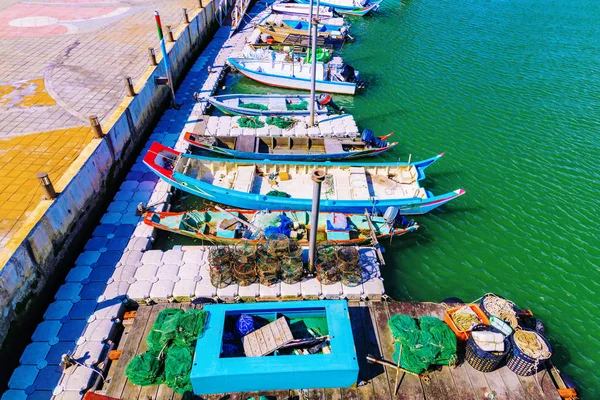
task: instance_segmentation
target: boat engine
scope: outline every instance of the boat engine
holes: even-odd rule
[[[329,94],[324,93],[319,95],[317,99],[317,101],[320,105],[325,106],[332,109],[337,113],[341,114],[345,111],[343,107],[339,107],[333,100],[331,95]]]
[[[361,136],[361,140],[368,146],[370,146],[376,148],[381,148],[386,147],[388,146],[388,142],[379,138],[375,136],[373,131],[369,129],[365,129],[362,134]]]
[[[339,74],[343,81],[346,82],[354,82],[356,78],[354,68],[347,64],[344,64]]]

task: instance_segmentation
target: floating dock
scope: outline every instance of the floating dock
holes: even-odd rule
[[[262,395],[275,399],[297,398],[302,399],[410,399],[437,400],[462,399],[484,399],[486,393],[495,392],[497,400],[503,399],[560,400],[558,393],[548,373],[544,370],[535,376],[525,377],[516,375],[506,367],[487,374],[477,371],[465,362],[453,367],[445,366],[436,371],[429,372],[430,383],[424,383],[417,377],[407,374],[402,377],[398,393],[394,395],[395,371],[378,364],[369,364],[366,360],[367,354],[391,361],[394,350],[391,333],[386,321],[393,315],[400,313],[418,317],[430,314],[443,319],[444,306],[436,303],[407,303],[391,301],[377,302],[348,302],[355,347],[359,364],[359,382],[365,382],[360,386],[348,388],[271,391],[251,393],[236,393],[202,396],[206,399],[245,399]],[[159,312],[168,307],[202,308],[203,304],[164,304],[140,307],[133,319],[125,322],[124,330],[117,348],[122,351],[120,358],[110,366],[104,387],[96,393],[122,399],[180,399],[183,398],[164,385],[143,387],[137,386],[128,381],[124,374],[127,363],[136,355],[147,350],[146,338]]]

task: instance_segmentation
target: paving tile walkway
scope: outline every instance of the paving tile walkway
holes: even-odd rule
[[[153,17],[153,10],[160,10],[163,25],[171,25],[175,28],[184,21],[182,8],[192,9],[198,6],[198,0],[0,0],[0,252],[15,231],[34,208],[41,197],[41,190],[34,177],[37,172],[48,172],[55,183],[91,138],[88,116],[94,114],[105,120],[114,111],[125,95],[124,76],[131,76],[135,83],[148,66],[148,47],[159,48]]]

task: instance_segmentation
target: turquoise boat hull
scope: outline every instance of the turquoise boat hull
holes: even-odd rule
[[[272,196],[261,194],[244,192],[214,185],[173,170],[173,161],[181,156],[187,159],[196,159],[202,162],[211,163],[232,163],[231,168],[235,168],[240,164],[253,164],[255,161],[235,161],[184,154],[155,142],[150,148],[144,159],[145,164],[162,179],[178,189],[214,202],[225,204],[232,207],[258,210],[263,209],[282,210],[280,209],[309,211],[312,207],[312,198],[291,198]],[[442,195],[434,196],[426,190],[426,198],[417,197],[380,199],[375,197],[362,200],[344,200],[321,198],[320,207],[321,212],[337,212],[358,214],[366,211],[383,214],[390,207],[398,207],[400,215],[412,215],[425,214],[454,199],[466,193],[462,188]],[[402,163],[361,163],[341,162],[335,163],[327,162],[319,163],[303,162],[301,166],[315,167],[357,166],[362,167],[395,167]],[[409,164],[418,170],[417,180],[422,180],[425,176],[424,170],[443,155],[443,153],[435,157],[416,163]],[[275,162],[264,160],[256,163],[260,165],[298,165],[293,162]]]

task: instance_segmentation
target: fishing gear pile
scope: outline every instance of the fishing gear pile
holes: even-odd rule
[[[338,247],[332,244],[327,242],[317,246],[317,257],[315,266],[316,272],[316,277],[319,282],[325,285],[333,284],[339,282],[341,279],[338,266],[337,257]]]
[[[303,101],[296,103],[286,103],[286,109],[289,111],[298,111],[307,110],[308,108],[308,102],[304,100]]]
[[[257,262],[257,246],[251,242],[241,241],[235,245],[232,259],[233,269],[233,274],[236,282],[241,286],[249,286],[257,280],[256,264]]]
[[[297,121],[296,119],[289,117],[267,117],[266,120],[266,124],[276,126],[282,129],[288,129],[295,125]]]
[[[209,252],[208,256],[209,264],[209,271],[211,283],[215,288],[223,288],[233,283],[233,270],[231,260],[231,252],[229,246],[222,246],[217,245],[209,247]]]
[[[268,106],[258,103],[241,103],[243,104],[239,104],[239,107],[247,109],[251,109],[264,111],[268,110]]]
[[[457,360],[457,339],[451,329],[440,319],[430,316],[423,316],[417,321],[408,315],[398,314],[391,317],[388,322],[395,345],[394,359],[397,364],[400,354],[400,366],[409,371],[419,374],[429,369],[430,365],[454,365]]]
[[[337,258],[338,268],[342,284],[349,287],[354,287],[359,285],[362,280],[362,269],[359,263],[360,255],[358,248],[346,246],[344,247],[340,247],[337,252]]]
[[[494,316],[508,323],[514,329],[518,326],[517,315],[517,308],[515,303],[500,296],[488,292],[481,300],[481,309],[489,316]]]
[[[136,356],[128,363],[125,374],[133,384],[143,386],[156,385],[164,383],[177,393],[181,394],[192,391],[192,386],[190,380],[190,375],[193,359],[195,342],[204,333],[208,312],[201,310],[189,310],[185,312],[180,309],[164,309],[159,313],[150,332],[147,337],[148,351]]]
[[[254,129],[261,128],[265,126],[265,123],[261,121],[260,120],[258,116],[250,117],[246,116],[242,116],[237,120],[237,124],[242,128],[250,128]]]

